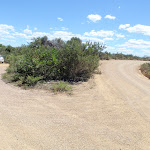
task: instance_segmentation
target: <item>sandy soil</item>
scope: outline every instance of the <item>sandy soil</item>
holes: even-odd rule
[[[112,61],[103,61],[100,67],[102,71],[102,75],[95,75],[94,78],[89,80],[89,82],[74,86],[74,91],[72,96],[66,95],[64,94],[56,95],[47,91],[37,90],[24,90],[5,83],[0,79],[0,150],[149,150],[150,148],[150,80],[143,76],[138,69],[143,62],[139,61]],[[0,74],[4,73],[7,66],[0,64]]]

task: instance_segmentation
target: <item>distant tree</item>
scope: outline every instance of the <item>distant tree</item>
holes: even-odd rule
[[[31,43],[30,41],[29,47],[34,48],[39,48],[41,45],[41,38],[39,36],[38,38],[33,38]]]
[[[90,42],[86,42],[86,44],[88,47],[92,47],[95,51],[100,52],[102,52],[105,48],[106,50],[106,45],[102,43],[97,42],[93,42],[95,43],[88,41]]]
[[[57,49],[61,49],[65,46],[65,42],[60,38],[56,38],[50,41],[51,42],[53,47]]]
[[[3,44],[0,44],[0,48],[5,47]]]
[[[8,45],[5,50],[8,54],[9,53],[13,51],[14,49],[15,48],[11,46],[9,45]]]
[[[40,40],[40,44],[42,45],[46,45],[48,40],[48,37],[46,36],[42,37]]]

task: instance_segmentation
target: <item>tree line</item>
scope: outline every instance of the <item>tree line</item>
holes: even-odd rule
[[[49,40],[47,36],[43,36],[45,37],[39,38],[41,37],[35,38],[31,42],[26,45],[23,45],[19,47],[5,46],[0,43],[0,54],[5,58],[5,62],[7,62],[10,64],[5,75],[4,75],[9,81],[13,82],[17,82],[21,85],[29,85],[27,86],[35,85],[39,81],[57,80],[70,81],[68,82],[84,81],[91,77],[92,74],[99,64],[99,60],[119,59],[124,60],[124,59],[133,60],[133,59],[140,60],[150,60],[150,57],[141,57],[130,55],[126,55],[121,53],[113,54],[107,52],[103,52],[106,47],[105,45],[100,43],[94,42],[95,43],[89,42],[83,43],[80,38],[74,37],[67,41],[63,41],[62,39],[58,38],[51,40]]]
[[[91,77],[92,74],[99,64],[99,52],[103,50],[103,46],[98,43],[92,43],[88,42],[85,44],[78,38],[74,37],[67,41],[66,42],[60,39],[48,40],[47,36],[33,39],[28,45],[23,45],[20,47],[13,47],[9,46],[0,48],[0,53],[4,56],[6,61],[10,64],[7,70],[7,72],[4,76],[12,82],[17,82],[21,85],[35,85],[39,81],[60,80],[67,81],[71,82],[84,81]]]

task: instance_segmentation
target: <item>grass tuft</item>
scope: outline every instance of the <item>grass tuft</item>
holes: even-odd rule
[[[66,82],[60,81],[62,82],[54,83],[51,87],[51,88],[55,93],[60,92],[66,92],[70,94],[71,94],[72,90],[72,87]]]

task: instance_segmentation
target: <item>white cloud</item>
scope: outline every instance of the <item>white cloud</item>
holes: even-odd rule
[[[119,27],[119,29],[125,29],[131,26],[130,25],[130,24],[121,24]]]
[[[86,17],[91,21],[95,23],[100,20],[101,20],[102,17],[100,15],[96,14],[91,14]]]
[[[5,41],[14,41],[16,40],[9,39],[5,38],[7,39],[3,38],[0,37],[0,40]]]
[[[144,54],[143,53],[144,57],[146,52],[146,55],[150,55],[150,50],[147,50],[143,49],[142,52],[143,50]]]
[[[107,46],[107,49],[111,50],[115,50],[116,48],[111,46]]]
[[[114,34],[114,32],[112,31],[106,31],[102,30],[98,31],[93,30],[90,32],[85,32],[84,35],[87,36],[93,36],[106,37],[113,36]]]
[[[24,33],[14,32],[13,35],[14,36],[18,38],[27,39],[29,40],[33,38],[39,37],[48,36],[50,38],[53,36],[49,33],[43,32],[33,32],[32,34],[28,34]]]
[[[82,35],[78,35],[77,38],[78,36],[81,40],[86,41],[97,42],[104,43],[104,40],[94,37],[89,37]]]
[[[29,36],[24,33],[15,32],[13,33],[12,34],[12,35],[19,38],[24,38],[26,39],[31,38]]]
[[[108,41],[111,41],[117,38],[122,38],[125,36],[121,34],[116,32],[117,31],[105,30],[100,30],[98,31],[92,30],[83,34],[74,34],[71,32],[66,31],[66,28],[64,27],[61,28],[61,30],[53,30],[55,29],[54,27],[52,31],[48,32],[38,32],[30,30],[29,31],[29,26],[27,26],[27,30],[26,28],[23,32],[16,32],[13,26],[4,25],[0,25],[0,40],[1,44],[5,40],[8,44],[12,44],[12,46],[15,44],[16,47],[19,42],[17,42],[21,40],[24,41],[31,41],[32,38],[47,36],[50,40],[56,38],[61,38],[66,41],[66,40],[70,40],[70,38],[74,37],[78,37],[84,42],[88,41],[104,43]],[[118,52],[120,50],[125,51],[125,47],[127,52],[128,51],[133,49],[137,49],[141,50],[142,48],[143,54],[145,49],[145,51],[149,49],[150,49],[150,41],[139,40],[133,39],[131,39],[129,40],[123,44],[115,46],[115,49],[111,49],[109,46],[109,50],[116,52],[118,48]],[[9,40],[14,40],[15,38],[16,44],[15,42],[13,43],[9,42]],[[24,44],[26,44],[25,42]]]
[[[111,38],[105,38],[102,40],[107,41],[111,41],[115,39]]]
[[[59,21],[63,21],[63,19],[59,17],[57,18]]]
[[[122,47],[114,46],[116,47],[108,46],[107,46],[106,50],[109,52],[114,53],[118,53],[116,52],[120,53],[129,54],[135,54],[133,53],[134,51],[134,50],[130,48]]]
[[[4,24],[0,24],[0,36],[7,35],[11,34],[10,33],[15,31],[14,27],[13,26]]]
[[[15,37],[11,34],[16,31],[15,30],[15,29],[12,25],[0,24],[0,37],[6,39],[11,38],[9,39],[14,39]]]
[[[124,48],[119,48],[115,49],[118,51],[116,52],[127,54],[132,54],[133,52],[133,50],[128,48],[122,47]]]
[[[116,34],[116,37],[119,38],[123,38],[126,37],[122,34]]]
[[[82,39],[80,40],[84,40],[86,41],[90,40],[91,41],[102,42],[104,41],[100,39],[95,37],[89,37],[82,35],[78,34],[74,34],[71,32],[64,31],[60,30],[56,31],[54,30],[48,33],[46,32],[32,32],[32,30],[29,30],[29,26],[27,26],[27,30],[26,28],[23,32],[16,32],[14,29],[14,27],[5,25],[0,25],[0,41],[3,42],[5,38],[5,41],[9,41],[15,39],[17,40],[26,39],[26,41],[30,42],[32,38],[47,36],[50,40],[56,38],[62,38],[64,40],[70,40],[70,38],[74,37],[78,37]],[[67,28],[63,27],[60,29],[67,30]],[[3,36],[1,32],[3,31]],[[11,31],[11,32],[9,31],[10,29]]]
[[[9,34],[9,31],[5,30],[0,30],[0,35],[4,35]]]
[[[132,27],[126,28],[127,31],[131,33],[142,33],[142,34],[150,36],[150,26],[143,25],[139,24],[136,25]]]
[[[13,26],[12,25],[0,24],[0,31],[4,30],[2,31],[8,31],[9,30],[14,32],[15,30]]]
[[[12,34],[8,34],[6,35],[1,35],[1,37],[9,39],[15,39],[15,38]]]
[[[55,38],[61,38],[65,40],[68,40],[75,35],[72,34],[72,32],[62,31],[53,31],[52,33],[52,37]]]
[[[65,30],[64,31],[69,29],[65,27],[61,27],[61,30]]]
[[[24,33],[28,34],[32,34],[32,30],[26,29],[24,29]]]
[[[123,44],[121,45],[117,45],[120,47],[134,48],[142,50],[143,49],[149,49],[150,47],[150,41],[146,41],[142,39],[138,40],[134,39],[131,39],[129,40]]]
[[[37,27],[34,27],[35,32],[37,29]]]
[[[125,25],[121,25],[120,24],[119,29],[123,29],[126,30],[131,33],[139,33],[150,36],[150,26],[149,26],[138,24],[132,27],[130,27],[130,24],[123,24]]]
[[[32,38],[35,37],[39,37],[48,36],[49,38],[50,34],[51,33],[41,32],[35,32],[32,34]]]
[[[117,18],[115,16],[107,15],[106,14],[105,18],[114,20],[115,19]]]
[[[32,30],[29,30],[29,26],[28,24],[26,29],[24,29],[24,33],[27,34],[32,34]]]

